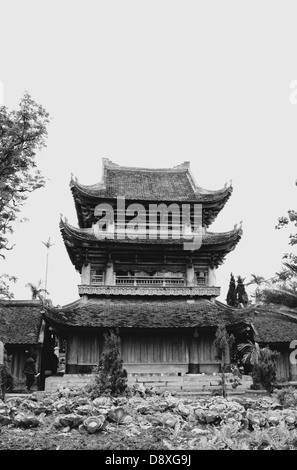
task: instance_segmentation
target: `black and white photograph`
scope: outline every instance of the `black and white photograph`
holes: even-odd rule
[[[122,465],[138,469],[159,466],[198,467],[202,451],[297,450],[297,3],[292,0],[279,1],[199,0],[0,0],[0,450],[9,451],[78,451],[71,458],[95,450],[98,466]]]

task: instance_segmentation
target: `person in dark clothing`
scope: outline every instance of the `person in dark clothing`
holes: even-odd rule
[[[37,376],[36,365],[36,354],[32,353],[25,361],[24,369],[24,373],[26,377],[26,386],[27,392],[30,392],[35,380],[36,374]]]
[[[58,367],[59,363],[59,359],[55,353],[53,351],[51,359],[51,366],[52,374],[56,374],[57,372]]]

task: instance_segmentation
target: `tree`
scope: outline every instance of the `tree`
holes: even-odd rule
[[[252,280],[247,283],[246,286],[254,284],[256,285],[255,293],[251,296],[255,297],[255,303],[258,304],[261,300],[261,287],[266,281],[264,278],[264,277],[253,274],[251,274],[252,278]]]
[[[237,346],[238,351],[241,356],[241,360],[243,364],[249,364],[253,365],[258,363],[259,362],[260,352],[260,347],[258,343],[257,342],[253,343],[250,340],[248,343],[244,344],[242,343]]]
[[[6,350],[4,348],[4,363],[0,365],[0,400],[1,398],[4,402],[5,400],[5,395],[7,390],[12,390],[12,389],[14,385],[14,379],[10,371],[10,364],[9,366],[10,359],[7,354]]]
[[[14,248],[9,245],[8,235],[13,233],[13,223],[17,218],[22,206],[31,192],[45,185],[45,181],[37,167],[36,162],[36,152],[46,146],[47,128],[49,121],[49,115],[41,105],[36,104],[28,93],[25,93],[20,102],[19,109],[10,111],[6,106],[0,106],[0,257],[5,258],[3,251]]]
[[[230,278],[229,289],[227,295],[227,304],[230,306],[235,307],[237,306],[236,295],[236,288],[235,279],[232,273],[231,274]]]
[[[248,296],[245,290],[244,281],[245,280],[240,277],[242,276],[238,276],[237,280],[236,293],[237,306],[243,305],[244,307],[248,305]]]
[[[288,210],[286,216],[279,217],[277,226],[274,228],[278,229],[281,229],[285,227],[297,227],[297,212],[294,210]],[[286,261],[288,261],[294,265],[297,266],[297,256],[295,253],[291,252],[292,253],[285,253],[283,257]],[[293,246],[297,244],[297,232],[289,234],[289,245]],[[297,185],[297,180],[295,183],[296,187]],[[296,230],[295,228],[292,230]]]
[[[215,336],[214,345],[216,352],[216,359],[221,361],[221,366],[222,388],[223,397],[226,397],[227,392],[226,389],[226,381],[225,368],[226,364],[227,356],[234,341],[234,336],[228,334],[225,326],[223,322],[220,322],[217,328]]]
[[[42,299],[43,299],[43,295],[41,294],[49,294],[49,292],[45,289],[41,287],[42,283],[42,282],[40,279],[37,284],[30,283],[26,284],[26,287],[29,287],[31,290],[32,300],[36,300],[37,298]]]
[[[47,250],[46,260],[46,264],[45,281],[45,295],[47,292],[46,290],[47,286],[48,270],[48,266],[49,250],[54,244],[50,242],[51,238],[50,236],[47,242],[42,242],[45,246]]]
[[[276,374],[277,368],[276,361],[280,353],[273,351],[268,347],[261,348],[257,342],[254,343],[250,342],[246,344],[239,344],[237,347],[239,352],[242,356],[242,362],[245,364],[250,364],[252,367],[252,371],[251,375],[253,380],[253,389],[265,389],[271,394],[276,384]]]
[[[0,299],[10,299],[14,298],[14,296],[12,292],[11,293],[10,283],[14,283],[18,280],[17,279],[15,276],[11,276],[7,274],[1,274],[0,277]]]
[[[102,357],[99,362],[98,372],[95,377],[95,383],[88,387],[89,392],[94,398],[103,394],[114,396],[118,396],[123,394],[127,387],[127,371],[123,367],[123,362],[120,353],[120,339],[118,333],[111,330],[104,335],[104,347]]]
[[[286,269],[283,268],[281,272],[277,273],[275,277],[269,282],[267,287],[261,291],[261,295],[262,301],[267,304],[271,303],[273,304],[282,305],[291,308],[297,308],[297,282],[296,278],[297,270],[297,266],[292,263],[284,262],[283,264],[288,268]]]
[[[283,285],[277,287],[278,291],[280,287],[280,289],[285,291],[282,294],[285,303],[288,300],[289,304],[293,303],[296,308],[297,304],[297,283],[296,281],[297,269],[297,255],[293,252],[283,254],[283,263],[288,269],[278,273],[279,277],[278,281],[282,281]],[[290,227],[292,231],[289,236],[289,245],[293,247],[297,244],[297,234],[296,230],[297,224],[297,212],[291,209],[287,211],[287,215],[278,218],[278,223],[275,228],[279,230],[280,229],[286,228]],[[292,299],[295,295],[296,297],[295,303]],[[287,295],[286,292],[288,292],[289,299],[287,299]],[[277,295],[278,300],[279,299],[280,295]],[[295,184],[297,187],[297,180]]]

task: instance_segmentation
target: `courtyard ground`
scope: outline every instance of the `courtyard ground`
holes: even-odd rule
[[[160,451],[170,453],[179,451],[192,452],[199,450],[297,450],[297,393],[294,389],[290,390],[290,400],[285,400],[276,393],[271,396],[230,396],[226,398],[219,396],[205,396],[179,397],[167,391],[157,393],[153,390],[139,388],[132,391],[129,397],[110,398],[103,396],[93,399],[81,390],[60,389],[58,392],[48,395],[38,392],[26,396],[6,395],[5,402],[0,401],[0,450],[93,450],[116,451]]]

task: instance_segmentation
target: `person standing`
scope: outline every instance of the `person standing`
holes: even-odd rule
[[[36,365],[36,355],[35,353],[31,353],[27,359],[25,360],[24,369],[24,373],[26,377],[26,387],[28,394],[31,390],[31,386],[32,387],[35,381],[35,377],[37,376]]]

